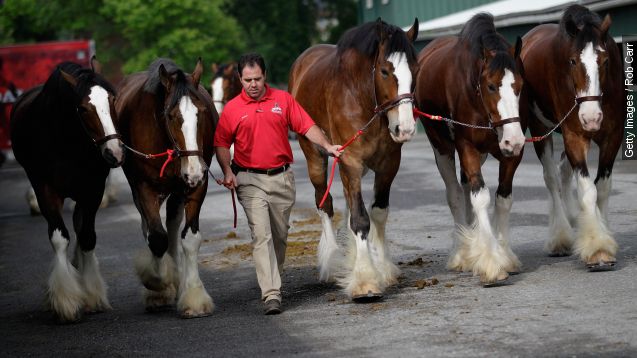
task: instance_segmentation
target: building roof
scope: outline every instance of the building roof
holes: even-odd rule
[[[578,1],[568,0],[502,0],[469,9],[431,20],[419,23],[419,40],[426,40],[441,36],[459,33],[466,22],[475,14],[481,12],[493,14],[496,27],[505,27],[519,25],[532,24],[558,21],[561,17],[564,9],[573,4],[580,4],[586,6],[593,11],[598,11],[620,6],[637,3],[637,0],[582,0]]]

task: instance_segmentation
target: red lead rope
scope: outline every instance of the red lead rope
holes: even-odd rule
[[[167,158],[161,168],[160,173],[160,178],[163,177],[165,169],[169,163],[173,161],[174,159],[174,153],[175,151],[171,149],[167,149],[167,151],[165,152],[160,153],[156,154],[148,154],[147,157],[152,159],[161,157],[166,156],[167,156]]]
[[[319,204],[319,208],[322,208],[324,203],[326,199],[329,194],[333,180],[334,175],[337,164],[340,158],[336,157],[333,163],[331,172],[330,177],[326,191],[320,203]],[[361,129],[342,146],[337,151],[342,152],[359,137],[365,132]]]

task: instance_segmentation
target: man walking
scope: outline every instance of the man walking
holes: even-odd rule
[[[224,173],[223,185],[230,189],[235,189],[246,214],[251,231],[253,246],[253,254],[258,282],[261,288],[265,314],[277,314],[281,312],[281,283],[280,272],[285,259],[290,213],[295,200],[295,189],[294,176],[290,166],[293,161],[292,151],[288,139],[288,129],[305,136],[329,154],[336,157],[340,156],[339,145],[332,145],[322,131],[289,93],[272,88],[266,84],[266,68],[264,59],[257,53],[248,53],[239,59],[238,69],[243,89],[240,95],[228,102],[223,111],[215,133],[214,144],[218,162]],[[234,143],[234,158],[232,162],[229,149]]]

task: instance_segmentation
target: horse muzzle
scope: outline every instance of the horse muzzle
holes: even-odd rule
[[[202,184],[207,174],[206,168],[203,164],[202,159],[198,156],[185,156],[187,157],[182,157],[181,176],[186,185],[191,188],[194,188]]]
[[[102,156],[107,163],[111,168],[116,168],[122,165],[125,158],[125,150],[122,142],[118,139],[114,140],[110,140],[101,145],[101,152]]]

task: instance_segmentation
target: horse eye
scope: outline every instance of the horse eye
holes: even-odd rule
[[[575,66],[576,64],[576,60],[572,58],[569,60],[571,66]]]
[[[389,72],[386,70],[385,69],[381,69],[381,74],[383,78],[387,78],[389,76]]]
[[[493,84],[489,84],[488,86],[488,90],[491,92],[496,92],[497,89],[495,85]]]

